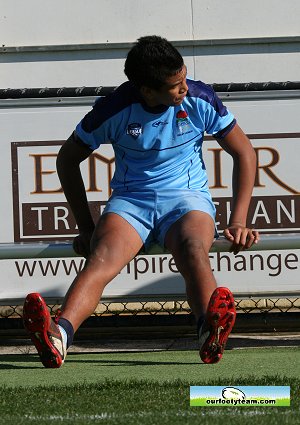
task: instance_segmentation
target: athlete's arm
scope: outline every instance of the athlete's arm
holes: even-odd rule
[[[74,248],[77,253],[86,256],[89,254],[89,242],[95,227],[88,204],[85,188],[80,169],[80,163],[88,157],[93,151],[83,144],[74,132],[62,146],[58,154],[56,166],[59,178],[67,200],[75,218],[79,230],[80,236],[74,240]]]
[[[221,147],[233,157],[233,175],[232,179],[233,195],[233,202],[229,225],[224,231],[225,237],[233,243],[232,247],[232,251],[236,253],[243,249],[251,247],[253,243],[257,243],[259,239],[258,232],[248,228],[246,224],[248,211],[255,179],[256,167],[256,155],[250,141],[238,125],[236,124],[224,138],[217,140]]]

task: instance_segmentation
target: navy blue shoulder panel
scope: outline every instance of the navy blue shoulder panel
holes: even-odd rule
[[[227,108],[223,104],[216,94],[212,87],[206,84],[201,81],[189,80],[188,78],[187,82],[188,88],[187,98],[188,97],[198,98],[210,104],[218,114],[222,117],[228,114]]]
[[[133,85],[128,81],[121,85],[112,93],[105,97],[100,97],[95,103],[92,110],[84,117],[81,124],[84,131],[90,133],[96,129],[107,120],[132,104],[140,102],[139,96],[137,91]]]

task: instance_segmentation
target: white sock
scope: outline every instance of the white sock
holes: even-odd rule
[[[65,330],[62,326],[58,325],[58,327],[60,331],[62,337],[62,341],[65,349],[66,351],[67,343],[67,334]]]

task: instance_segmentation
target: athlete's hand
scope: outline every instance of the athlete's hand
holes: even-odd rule
[[[86,231],[81,233],[73,239],[73,248],[76,253],[77,254],[86,258],[88,258],[91,252],[90,249],[90,244],[93,232],[94,231]]]
[[[235,254],[243,250],[248,249],[254,244],[257,244],[259,240],[259,232],[255,230],[245,227],[239,223],[232,223],[229,227],[224,230],[224,235],[232,244],[230,250],[232,252]]]

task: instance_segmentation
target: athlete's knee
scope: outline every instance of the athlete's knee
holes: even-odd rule
[[[120,243],[120,238],[118,238],[117,232],[113,230],[110,231],[108,230],[101,229],[101,232],[96,229],[93,234],[90,243],[91,255],[100,255],[104,256],[113,251],[117,245],[117,243]]]
[[[200,256],[202,258],[208,255],[209,249],[207,245],[202,239],[194,238],[187,238],[180,242],[180,245],[179,252],[181,252],[186,259],[199,259]]]
[[[203,241],[199,239],[188,238],[181,241],[177,247],[176,251],[173,254],[176,264],[178,269],[184,277],[184,278],[188,278],[197,274],[200,270],[204,270],[208,267],[210,267],[209,258],[209,250]]]
[[[91,241],[91,251],[90,260],[94,262],[98,263],[99,266],[103,266],[103,265],[107,266],[113,264],[114,264],[115,256],[115,248],[110,240],[95,237]]]
[[[102,238],[101,238],[94,233],[92,237],[90,242],[90,246],[91,254],[93,255],[97,251],[103,250],[104,251],[108,248],[106,243],[103,243],[103,242]]]

